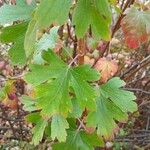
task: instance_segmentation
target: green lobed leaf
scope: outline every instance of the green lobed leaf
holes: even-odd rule
[[[4,24],[2,25],[9,23],[13,23],[11,22],[16,21],[29,20],[31,17],[32,11],[33,11],[35,7],[35,3],[34,2],[30,5],[26,5],[28,4],[23,0],[17,0],[17,1],[16,5],[14,5],[4,4],[0,9],[0,24]]]
[[[86,106],[89,109],[94,110],[95,106],[95,101],[96,93],[94,89],[92,87],[87,81],[94,81],[99,79],[99,75],[97,71],[93,69],[86,65],[81,66],[73,68],[72,68],[60,60],[56,54],[50,50],[48,51],[43,52],[43,58],[48,61],[49,65],[45,66],[36,65],[32,65],[31,72],[30,72],[25,76],[25,80],[30,83],[34,85],[38,85],[36,88],[37,97],[36,97],[38,102],[37,103],[38,108],[42,109],[41,113],[43,117],[44,116],[50,116],[54,114],[59,113],[66,116],[68,113],[72,111],[72,104],[69,93],[71,89],[70,88],[71,86],[74,92],[75,92],[76,98],[81,109],[85,109]],[[33,78],[36,74],[37,78],[33,80]],[[47,81],[49,81],[48,82],[44,84],[39,84],[44,82]],[[85,76],[86,74],[86,78],[84,78]]]
[[[41,114],[43,118],[53,118],[52,121],[54,125],[56,121],[60,119],[57,115],[61,116],[62,117],[67,118],[69,112],[73,112],[77,118],[79,114],[81,114],[84,109],[87,108],[90,110],[95,110],[95,101],[96,93],[92,86],[87,82],[90,81],[94,81],[99,79],[99,75],[98,72],[91,68],[87,65],[80,66],[72,68],[69,64],[69,66],[62,61],[52,50],[48,50],[50,51],[43,51],[43,57],[46,62],[47,60],[47,65],[43,66],[37,65],[32,65],[31,70],[32,71],[28,73],[25,78],[26,81],[35,85],[36,85],[35,91],[36,107],[41,110],[40,114]],[[74,93],[76,97],[75,100],[78,105],[80,112],[76,114],[73,109],[73,104],[71,100],[71,96],[70,93],[71,89]],[[60,141],[65,139],[65,134],[63,134],[61,138],[58,134],[60,133],[55,133],[52,128],[52,134],[53,140],[56,136]],[[59,128],[59,124],[57,130],[64,133],[64,129]],[[37,79],[33,79],[36,75]],[[50,68],[45,68],[48,67]],[[56,116],[58,117],[53,117]]]
[[[99,39],[101,38],[105,40],[109,40],[110,38],[110,31],[109,27],[111,22],[111,14],[109,4],[107,0],[100,0],[102,1],[96,0],[97,1],[91,0],[81,0],[77,2],[77,7],[76,5],[75,11],[73,15],[73,23],[75,26],[76,35],[80,38],[84,36],[86,32],[90,25],[91,25],[92,30],[95,37]]]
[[[115,78],[114,78],[108,81],[106,85],[101,86],[101,90],[100,88],[102,94],[106,96],[104,97],[110,98],[115,104],[117,106],[124,112],[133,112],[137,110],[137,106],[135,102],[133,101],[137,98],[136,97],[133,92],[126,91],[122,89],[119,89],[126,84],[125,83],[123,80],[122,83],[118,77],[117,77]],[[115,84],[113,83],[116,82]],[[117,84],[118,82],[118,86]]]
[[[100,87],[99,92],[99,96],[96,100],[97,104],[97,108],[96,111],[91,112],[88,114],[87,121],[87,125],[91,127],[97,128],[97,134],[103,136],[107,139],[111,139],[115,136],[113,135],[118,132],[119,128],[116,122],[117,121],[121,122],[125,122],[127,120],[128,112],[133,112],[137,110],[137,106],[135,102],[134,101],[136,98],[132,92],[126,91],[119,88],[122,86],[124,86],[124,81],[123,81],[116,77],[110,80],[105,84]]]

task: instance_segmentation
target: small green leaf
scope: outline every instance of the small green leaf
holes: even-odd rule
[[[54,141],[56,137],[59,141],[59,142],[63,142],[66,141],[66,135],[67,137],[66,129],[70,128],[69,127],[69,125],[66,119],[59,115],[55,115],[52,117],[51,130],[51,136]]]
[[[124,112],[133,112],[137,110],[137,104],[133,101],[137,98],[136,97],[133,92],[126,91],[122,89],[119,89],[126,84],[125,83],[124,81],[120,81],[120,79],[116,77],[117,78],[114,78],[108,81],[106,84],[102,85],[100,89],[102,94],[106,96],[104,97],[110,98],[115,104],[117,106]]]
[[[23,105],[24,105],[23,108],[26,112],[27,111],[31,112],[37,110],[37,108],[35,106],[36,101],[32,99],[28,96],[24,96],[26,95],[22,96],[20,100]]]
[[[31,113],[26,116],[25,115],[25,120],[28,122],[32,123],[37,124],[37,121],[38,123],[40,119],[41,120],[40,112],[33,112],[35,113]]]
[[[59,28],[58,26],[56,27],[51,28],[50,33],[45,33],[42,37],[36,44],[36,52],[35,50],[33,58],[35,63],[42,64],[44,63],[44,60],[42,58],[42,51],[44,50],[48,50],[50,47],[50,49],[54,49],[57,41],[59,37],[57,31],[58,33],[58,28]]]
[[[59,37],[57,33],[59,28],[60,27],[56,26],[52,28],[51,27],[50,33],[45,33],[42,37],[37,43],[37,45],[36,43],[37,51],[47,50],[50,49],[54,49],[55,47],[55,45]]]
[[[32,142],[34,145],[38,145],[41,140],[42,140],[45,129],[48,124],[49,123],[45,120],[42,119],[38,121],[36,125],[32,130],[33,135]]]
[[[11,22],[16,21],[29,20],[31,17],[32,11],[33,11],[35,7],[35,3],[30,4],[32,5],[27,5],[25,1],[23,0],[18,0],[16,5],[14,5],[4,4],[0,9],[0,24],[4,24],[3,25],[7,23],[13,23]]]
[[[42,29],[40,28],[45,28],[49,26],[53,23],[57,23],[57,24],[61,25],[67,20],[69,12],[69,10],[71,6],[72,0],[54,0],[56,1],[50,0],[42,0],[35,14],[35,18],[37,22],[39,28]],[[44,16],[46,17],[43,17]]]
[[[109,2],[108,0],[95,0],[95,4],[100,14],[105,17],[106,20],[110,23],[111,23],[112,17],[112,15]]]
[[[24,40],[25,33],[27,28],[28,23],[24,22],[25,23],[22,23],[15,25],[10,26],[2,29],[1,32],[0,37],[0,41],[4,43],[8,43],[12,42],[14,43],[12,47],[9,50],[9,55],[13,64],[22,65],[26,63],[26,57],[23,44]]]
[[[82,0],[78,1],[75,11],[73,15],[73,23],[75,26],[76,33],[78,37],[83,37],[88,29],[91,21],[90,14],[91,5],[90,0]]]

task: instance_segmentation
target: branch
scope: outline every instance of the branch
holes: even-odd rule
[[[80,65],[84,64],[84,60],[85,50],[86,46],[85,45],[85,39],[83,38],[78,40],[78,45],[77,54],[79,55],[78,60],[78,64]]]

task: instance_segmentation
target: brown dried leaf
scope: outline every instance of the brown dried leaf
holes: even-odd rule
[[[108,81],[107,80],[111,78],[111,77],[115,75],[118,69],[118,67],[117,63],[113,60],[110,60],[112,61],[105,59],[107,58],[100,58],[97,63],[96,62],[95,69],[96,69],[101,73],[101,77],[100,81],[104,83]]]

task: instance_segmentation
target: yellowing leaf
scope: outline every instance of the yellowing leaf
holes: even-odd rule
[[[0,97],[2,100],[2,104],[6,107],[8,107],[12,109],[16,109],[17,107],[18,102],[18,98],[16,94],[16,89],[14,85],[14,81],[9,81],[5,84],[7,85],[2,89],[3,95],[4,96]]]
[[[12,93],[7,96],[6,97],[2,102],[2,104],[6,107],[8,107],[15,110],[16,109],[18,104],[18,100],[17,96],[13,93]]]
[[[113,60],[110,61],[105,58],[100,58],[96,64],[95,67],[97,70],[101,72],[101,77],[100,81],[105,83],[105,82],[113,76],[114,76],[118,69],[118,67],[117,63]]]

